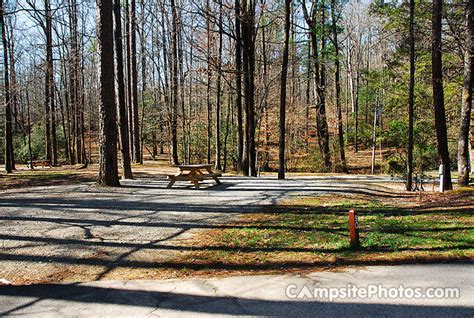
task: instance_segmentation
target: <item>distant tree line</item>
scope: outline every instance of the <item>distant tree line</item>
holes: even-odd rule
[[[446,168],[445,188],[451,188],[449,172],[457,165],[460,185],[469,184],[469,171],[472,164],[472,143],[469,139],[472,117],[473,1],[409,0],[398,2],[375,1],[367,5],[358,1],[320,0],[277,1],[265,0],[206,0],[198,2],[183,0],[107,0],[94,2],[83,0],[23,0],[15,2],[1,2],[2,66],[2,159],[7,174],[15,170],[15,164],[44,159],[55,165],[100,163],[100,184],[119,185],[119,169],[122,178],[132,178],[132,164],[167,155],[171,164],[202,162],[213,163],[218,170],[233,170],[254,177],[260,171],[278,170],[281,179],[287,170],[351,172],[347,159],[365,150],[371,154],[371,173],[384,172],[405,175],[407,190],[413,190],[415,179],[442,163]]]

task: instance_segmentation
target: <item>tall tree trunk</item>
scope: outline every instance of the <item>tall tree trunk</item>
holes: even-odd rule
[[[307,50],[306,73],[306,90],[305,94],[306,98],[305,103],[305,142],[306,152],[310,151],[309,150],[309,141],[310,137],[309,130],[309,123],[310,107],[311,101],[310,103],[311,85],[311,74],[312,76],[311,67],[311,41],[310,36],[308,33],[309,40],[308,38],[307,46],[308,46]]]
[[[443,0],[433,0],[432,17],[432,73],[433,95],[433,103],[435,115],[435,122],[438,145],[438,154],[442,164],[444,165],[444,190],[452,190],[449,154],[447,135],[446,117],[445,113],[443,83],[442,50],[442,20]]]
[[[413,173],[413,159],[414,137],[414,99],[415,77],[415,51],[414,24],[415,4],[415,0],[409,0],[410,13],[409,24],[410,57],[410,67],[409,90],[409,98],[408,102],[409,110],[408,108],[409,118],[409,133],[408,137],[407,160],[407,170],[406,191],[412,191]]]
[[[81,57],[86,56],[85,51],[86,46],[85,43],[85,37],[81,37],[80,45],[80,49],[78,52],[78,61],[80,61],[80,64],[78,63],[78,67],[80,65],[79,72],[78,76],[79,80],[79,91],[80,99],[79,103],[80,109],[80,128],[79,126],[80,134],[80,143],[82,147],[81,154],[81,161],[87,166],[90,161],[87,156],[86,148],[85,125],[85,110],[86,100],[85,73],[85,59]],[[86,24],[85,19],[83,14],[82,19],[82,34],[86,34]],[[89,148],[89,159],[91,156]],[[89,114],[92,115],[92,113]]]
[[[132,56],[131,47],[131,31],[131,24],[130,5],[129,0],[125,0],[125,25],[126,57],[125,56],[126,64],[126,79],[127,91],[126,98],[128,117],[127,115],[128,123],[129,139],[130,153],[130,157],[133,158],[134,148],[135,142],[134,144],[133,117],[133,102],[132,75],[132,71],[131,54]]]
[[[81,109],[79,101],[79,78],[78,74],[79,64],[79,58],[78,39],[77,30],[78,26],[77,19],[77,7],[76,0],[70,0],[70,43],[71,43],[69,63],[69,71],[70,83],[69,87],[70,91],[69,96],[72,109],[73,131],[74,140],[75,158],[74,162],[78,163],[82,163],[83,158],[82,154],[81,135],[81,126],[80,115]]]
[[[463,101],[461,119],[461,124],[458,143],[458,184],[461,186],[467,186],[469,183],[469,135],[472,107],[472,96],[474,69],[474,1],[470,0],[468,4],[467,12],[466,16],[467,20],[467,24],[466,45],[464,71],[463,96]],[[473,168],[471,163],[471,172]],[[471,162],[473,162],[473,158],[471,158]]]
[[[318,114],[318,109],[320,94],[320,82],[319,84],[320,76],[320,72],[318,48],[318,44],[316,30],[316,10],[314,7],[310,18],[305,6],[303,5],[305,16],[306,21],[310,29],[310,34],[312,53],[311,59],[313,64],[313,79],[314,83],[313,87],[314,91],[314,96],[316,100],[316,111]],[[319,125],[317,125],[318,142],[319,148],[322,154],[321,140],[319,129]],[[316,118],[320,118],[317,113]]]
[[[3,0],[0,0],[0,24],[2,36],[3,52],[4,93],[5,119],[5,143],[4,145],[5,149],[4,153],[5,167],[5,173],[12,173],[13,171],[12,153],[13,149],[12,128],[12,119],[10,87],[9,78],[9,70],[8,47],[5,23],[5,13],[6,13],[4,5]]]
[[[171,72],[168,61],[169,54],[167,48],[168,43],[166,33],[167,35],[166,22],[166,12],[165,8],[164,1],[160,2],[161,27],[162,35],[161,33],[162,44],[162,48],[163,70],[161,73],[159,68],[157,73],[161,74],[162,72],[164,81],[163,86],[163,93],[164,105],[167,105],[168,109],[168,133],[171,126],[171,121],[172,114],[170,102],[170,91],[169,76]],[[160,154],[164,154],[165,134],[163,115],[163,110],[161,110],[159,115],[160,127]],[[160,66],[160,64],[157,65]]]
[[[220,121],[221,105],[221,88],[222,66],[222,62],[223,40],[223,15],[222,0],[218,0],[219,6],[219,19],[218,23],[219,35],[219,47],[217,71],[217,83],[216,114],[216,157],[215,168],[218,170],[222,170],[221,161],[221,125]]]
[[[73,164],[71,141],[70,137],[71,135],[71,131],[69,125],[69,113],[67,108],[68,102],[68,88],[67,77],[66,62],[63,56],[67,55],[60,50],[59,51],[59,60],[63,61],[60,66],[61,66],[61,81],[59,82],[61,86],[58,88],[55,84],[57,97],[59,105],[59,110],[61,114],[61,126],[62,126],[65,145],[65,150],[64,148],[65,156],[69,164]]]
[[[88,120],[88,155],[87,162],[91,164],[93,163],[92,160],[92,137],[93,115],[94,104],[97,98],[97,90],[94,90],[94,94],[90,94],[88,103],[89,105],[89,115],[90,113]],[[95,61],[95,58],[93,58],[93,61]]]
[[[212,128],[212,111],[211,92],[211,88],[212,68],[211,70],[212,63],[211,48],[212,44],[211,37],[211,15],[210,0],[206,0],[206,21],[207,43],[207,50],[206,54],[207,64],[207,163],[210,164],[211,162],[211,150]]]
[[[285,139],[286,135],[285,131],[286,119],[286,94],[287,74],[288,70],[289,48],[290,19],[291,0],[285,0],[285,24],[284,43],[283,56],[281,77],[280,84],[280,102],[279,133],[279,160],[278,179],[285,179]]]
[[[46,136],[45,140],[46,160],[52,161],[52,127],[51,108],[53,96],[51,94],[51,90],[53,74],[52,63],[52,20],[50,4],[50,0],[45,0],[45,13],[46,21],[45,26],[46,44],[45,79],[45,132]]]
[[[29,97],[28,88],[25,93],[26,97],[26,102],[27,122],[27,129],[28,147],[29,165],[31,170],[34,169],[33,166],[32,143],[31,145],[31,126],[30,107],[30,101]]]
[[[9,52],[10,68],[10,79],[11,77],[10,86],[10,94],[11,104],[10,108],[12,119],[12,136],[16,132],[18,127],[24,131],[24,122],[19,120],[18,99],[19,89],[18,91],[16,70],[15,55],[14,35],[12,23],[12,19],[9,19],[9,23],[7,25],[7,40]],[[13,142],[10,142],[10,150],[9,152],[11,157],[10,161],[11,161],[12,170],[16,170],[15,163],[15,158]],[[24,112],[21,112],[22,117]]]
[[[331,12],[332,28],[334,48],[335,60],[335,92],[337,120],[338,140],[340,153],[339,154],[343,172],[348,173],[347,163],[345,155],[344,138],[343,121],[342,117],[341,94],[340,69],[340,57],[339,50],[338,33],[336,15],[336,0],[331,0]]]
[[[226,126],[225,130],[223,148],[223,171],[224,173],[227,169],[227,159],[228,139],[229,133],[232,104],[232,101],[230,92],[228,90],[227,99],[226,122]]]
[[[235,76],[236,86],[236,97],[237,119],[237,147],[238,157],[237,167],[238,173],[242,171],[243,154],[244,142],[242,112],[242,50],[241,27],[241,17],[240,0],[235,0],[235,56],[236,72]]]
[[[312,47],[312,54],[315,84],[314,86],[316,98],[316,119],[318,138],[318,144],[324,160],[324,164],[326,168],[330,168],[331,164],[329,146],[329,134],[325,108],[326,90],[325,60],[325,35],[321,35],[321,60],[318,51],[318,44],[317,35],[319,29],[317,25],[317,15],[318,5],[314,3],[310,17],[305,5],[303,5],[303,11],[305,19],[310,29],[310,35]],[[324,3],[321,6],[321,25],[324,25],[326,9]]]
[[[348,83],[347,87],[350,93],[351,114],[355,112],[355,90],[353,70],[352,51],[351,45],[352,41],[350,36],[348,36],[347,39],[348,44],[347,47],[347,79]],[[349,112],[348,105],[346,105],[346,132],[348,135],[349,131]],[[355,150],[357,144],[355,141],[354,144],[354,148]]]
[[[159,81],[157,83],[156,70],[160,62],[155,64],[153,61],[159,61],[158,56],[159,50],[155,44],[156,43],[158,44],[156,32],[158,31],[158,23],[155,15],[151,15],[151,41],[153,44],[151,47],[151,83],[152,87],[151,91],[153,94],[153,104],[157,106],[152,112],[153,116],[151,132],[152,151],[151,155],[153,161],[157,160],[158,153],[157,140],[157,129],[159,124],[157,121],[158,114],[155,112],[158,111],[159,113],[159,104],[161,95]],[[143,149],[142,151],[142,158],[143,156]]]
[[[171,135],[172,157],[172,162],[175,166],[179,164],[178,153],[177,123],[178,101],[178,59],[177,44],[178,36],[177,38],[178,26],[178,17],[176,9],[175,0],[171,0],[172,22],[172,40],[172,91],[171,124]]]
[[[178,57],[179,79],[179,98],[181,109],[182,142],[182,153],[183,159],[182,159],[185,163],[189,163],[189,158],[187,154],[187,144],[190,139],[187,132],[187,123],[185,101],[185,86],[186,76],[184,70],[184,61],[186,58],[184,51],[183,31],[182,14],[182,6],[178,12],[178,22],[179,24],[177,38],[178,36]]]
[[[188,163],[192,161],[192,139],[190,135],[191,134],[193,105],[193,85],[192,85],[194,78],[192,72],[188,74],[188,86],[189,90],[188,97],[188,120],[186,121],[187,125],[186,127],[188,135],[187,140],[187,148],[185,152],[187,153]],[[187,66],[189,70],[194,60],[193,45],[190,45]],[[190,43],[194,43],[194,38],[192,34],[191,36]],[[184,94],[184,86],[183,88],[183,96]]]
[[[75,158],[73,153],[72,138],[72,132],[71,125],[70,121],[71,115],[69,111],[69,88],[67,78],[68,78],[67,71],[67,62],[64,57],[68,54],[62,50],[66,51],[64,47],[63,50],[59,49],[59,58],[62,62],[60,66],[61,68],[61,75],[60,88],[57,88],[58,101],[60,109],[63,132],[65,139],[66,148],[65,151],[68,164],[75,165]]]
[[[145,126],[144,128],[145,118],[146,94],[147,86],[146,69],[147,71],[146,40],[146,34],[145,30],[146,26],[145,10],[146,4],[145,0],[141,0],[141,7],[140,18],[141,26],[140,35],[141,73],[142,84],[141,95],[141,117],[140,126],[141,128],[139,133],[140,137],[140,158],[139,163],[143,165],[143,152],[145,140]]]
[[[376,156],[376,141],[377,143],[376,136],[377,138],[376,131],[377,125],[378,111],[379,105],[378,96],[377,98],[376,105],[374,108],[373,128],[372,131],[372,146],[371,165],[371,174],[375,174]]]
[[[73,71],[74,83],[73,87],[74,93],[74,113],[76,128],[75,126],[76,138],[75,142],[76,146],[76,163],[83,163],[83,156],[82,152],[83,148],[81,143],[82,139],[81,137],[83,132],[82,129],[82,115],[83,111],[81,102],[80,91],[79,66],[79,51],[77,33],[78,24],[77,19],[76,7],[75,0],[72,0],[73,4],[71,8],[72,15],[74,21],[71,26],[73,29],[72,36],[73,40],[71,42],[75,44],[73,44],[71,53],[72,57]]]
[[[99,111],[100,133],[100,142],[99,151],[100,155],[99,166],[99,175],[98,184],[102,186],[120,186],[118,175],[117,158],[117,145],[116,104],[114,86],[114,51],[113,28],[113,7],[112,0],[97,0],[97,34],[99,58]]]
[[[71,162],[70,154],[69,147],[70,149],[69,142],[69,132],[67,127],[66,126],[66,122],[64,106],[64,102],[61,96],[61,93],[59,89],[55,88],[55,89],[60,110],[61,118],[61,124],[64,137],[65,145],[65,157],[67,158],[67,162]]]
[[[129,39],[130,43],[131,55],[128,57],[131,61],[131,71],[130,82],[132,95],[131,106],[132,104],[133,126],[133,154],[132,158],[135,163],[140,163],[141,158],[140,151],[140,129],[139,120],[138,97],[138,81],[137,58],[136,30],[136,0],[131,0],[129,10],[130,8],[130,34]]]
[[[263,156],[261,160],[262,162],[260,165],[262,171],[269,171],[270,169],[269,165],[270,151],[270,135],[269,116],[268,93],[268,68],[267,53],[266,46],[269,44],[267,43],[266,28],[263,26],[261,40],[262,38],[261,47],[262,53],[261,53],[263,65],[263,72],[262,76],[263,88],[264,92],[263,93],[264,97],[263,102],[263,109],[265,122],[264,123],[264,152]],[[264,7],[264,0],[260,1],[262,7]]]
[[[360,84],[359,86],[360,80],[360,71],[359,62],[360,56],[358,55],[357,59],[358,59],[356,71],[355,90],[354,112],[355,127],[354,142],[354,152],[358,153],[359,149],[359,92]]]
[[[331,163],[329,141],[329,130],[327,121],[326,110],[326,51],[326,36],[323,29],[323,33],[321,39],[321,63],[320,67],[319,94],[319,101],[317,109],[317,113],[318,131],[320,133],[322,150],[325,168],[329,169],[331,167]],[[323,0],[321,7],[321,25],[325,26],[326,20],[326,8],[325,1]]]
[[[13,136],[19,123],[17,119],[17,103],[18,105],[17,96],[16,75],[14,54],[13,33],[13,29],[11,25],[11,18],[9,21],[10,28],[8,28],[8,23],[5,27],[6,29],[7,47],[9,51],[9,59],[10,63],[9,68],[10,81],[9,84],[10,106],[11,133],[10,135],[12,139],[11,142],[8,142],[9,151],[11,166],[12,170],[16,170],[15,165],[15,159],[13,141]],[[7,30],[10,29],[10,32]]]
[[[119,133],[121,154],[122,158],[121,162],[122,172],[122,178],[127,179],[132,179],[133,177],[131,166],[129,136],[125,92],[124,74],[123,53],[122,33],[121,22],[121,11],[120,0],[114,0],[114,41],[115,61],[116,83],[116,94],[118,106]]]
[[[350,82],[351,82],[349,78],[350,73],[349,72],[349,58],[347,58],[346,61],[347,63],[345,75],[345,116],[344,114],[345,120],[345,132],[347,136],[349,133],[349,96],[351,96],[350,92],[349,94]]]
[[[296,76],[296,20],[295,22],[296,11],[292,4],[290,10],[290,28],[289,51],[289,64],[291,69],[289,79],[290,77],[290,81],[289,88],[290,88],[288,96],[288,103],[292,108],[296,103],[297,96],[296,91],[296,81],[297,83]],[[262,4],[265,5],[264,1],[260,0]],[[286,0],[281,3],[284,5]]]
[[[367,42],[368,40],[367,47],[367,67],[366,71],[365,88],[365,112],[364,116],[365,116],[364,122],[366,125],[369,124],[369,98],[370,88],[369,83],[370,83],[369,79],[371,66],[371,46],[372,38],[371,27],[369,27],[368,33],[367,38],[368,36]]]
[[[255,26],[255,4],[254,0],[246,0],[242,7],[242,26],[243,54],[244,93],[245,107],[245,133],[246,139],[244,144],[245,148],[244,155],[244,161],[243,168],[245,168],[244,173],[251,176],[257,176],[256,163],[256,154],[255,133],[256,129],[255,106],[255,86],[254,82],[255,70],[255,35],[256,31]]]

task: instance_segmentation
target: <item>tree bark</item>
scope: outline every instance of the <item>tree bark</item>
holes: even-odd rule
[[[255,26],[255,5],[254,0],[246,0],[242,7],[242,26],[243,54],[244,93],[245,109],[245,133],[246,139],[244,145],[245,149],[243,163],[244,173],[251,176],[257,176],[256,163],[256,154],[255,133],[256,129],[255,106],[255,86],[254,82],[255,70],[255,35],[256,31]]]
[[[24,130],[24,124],[18,120],[18,91],[15,61],[14,37],[13,28],[11,18],[6,26],[7,32],[7,42],[9,51],[10,69],[9,67],[10,76],[11,80],[9,84],[10,96],[11,103],[10,108],[12,120],[12,138],[16,131],[17,126]],[[11,158],[10,158],[12,170],[16,170],[15,163],[15,156],[14,152],[13,141],[9,144],[11,150],[9,151]]]
[[[75,165],[75,159],[73,149],[73,140],[72,135],[73,133],[71,125],[71,114],[69,110],[69,88],[67,78],[67,63],[64,57],[66,56],[66,49],[64,48],[59,50],[59,59],[62,61],[61,66],[61,76],[60,87],[56,89],[57,91],[59,107],[60,108],[63,133],[65,137],[65,152],[68,164]],[[65,92],[62,94],[60,93]]]
[[[130,8],[130,16],[129,14],[130,22],[130,33],[129,37],[130,45],[131,52],[129,58],[131,61],[131,72],[130,81],[132,97],[131,103],[132,107],[133,129],[133,154],[132,158],[135,163],[140,163],[141,158],[140,151],[140,129],[139,120],[138,97],[138,81],[137,58],[136,30],[136,0],[131,0],[129,10]]]
[[[227,100],[226,121],[226,125],[224,137],[223,150],[223,172],[226,172],[227,166],[227,154],[228,144],[227,146],[228,140],[231,114],[232,104],[231,94],[229,92],[227,95]]]
[[[414,99],[415,77],[415,45],[414,24],[415,4],[415,0],[409,0],[409,9],[410,13],[409,24],[410,65],[409,92],[408,104],[409,108],[408,110],[409,118],[408,146],[407,149],[407,170],[406,191],[412,191],[413,173],[413,159],[414,137]]]
[[[377,96],[376,106],[375,104],[374,111],[373,125],[372,134],[372,146],[371,165],[371,174],[375,174],[376,154],[376,146],[377,138],[376,131],[377,123],[378,111],[379,103],[378,98]]]
[[[102,186],[120,186],[118,175],[117,158],[117,143],[116,104],[114,86],[114,56],[113,25],[113,9],[112,0],[97,0],[97,40],[99,56],[99,111],[100,133],[100,142],[99,151],[100,155],[99,166],[99,175],[98,184]]]
[[[262,81],[264,98],[263,99],[263,108],[262,110],[264,114],[262,117],[264,117],[264,151],[263,155],[261,159],[260,167],[261,171],[270,171],[269,163],[270,157],[270,135],[271,135],[269,123],[269,115],[268,90],[269,92],[268,83],[268,69],[267,50],[266,48],[268,44],[267,41],[266,27],[263,27],[261,33],[261,53],[263,65]],[[263,8],[265,5],[264,0],[260,0],[260,4]]]
[[[356,74],[355,92],[354,111],[355,125],[354,144],[354,151],[356,154],[359,150],[359,102],[360,74],[360,70],[359,63],[360,55],[356,58],[358,59],[357,63]]]
[[[27,130],[28,146],[28,150],[30,169],[33,170],[33,165],[32,145],[31,143],[31,126],[30,107],[30,103],[28,90],[26,90],[26,101],[27,121]]]
[[[141,117],[140,126],[141,128],[139,132],[140,138],[140,158],[139,163],[143,165],[143,152],[145,140],[145,131],[144,127],[145,119],[146,95],[147,85],[147,78],[146,74],[147,68],[146,42],[146,33],[145,31],[146,25],[145,8],[146,0],[141,0],[141,5],[140,20],[141,26],[140,35],[141,73],[142,84],[141,93]]]
[[[3,57],[4,93],[5,119],[5,142],[4,147],[5,173],[13,173],[13,164],[12,159],[13,157],[11,153],[13,150],[12,127],[11,100],[9,77],[8,48],[5,23],[5,9],[3,0],[0,0],[0,23],[3,48]]]
[[[129,139],[130,153],[130,157],[133,158],[134,139],[133,124],[133,101],[132,78],[131,80],[132,75],[131,54],[132,56],[131,47],[131,42],[130,38],[131,36],[130,29],[131,31],[130,23],[131,25],[130,11],[130,7],[129,0],[125,0],[125,33],[126,51],[126,55],[125,59],[126,63],[126,86],[127,90],[126,99],[128,116],[127,117],[128,123]]]
[[[80,64],[80,70],[78,75],[80,102],[79,100],[80,110],[80,118],[79,120],[80,124],[79,128],[80,134],[80,143],[82,148],[81,153],[81,162],[87,166],[90,162],[91,156],[91,150],[89,146],[89,158],[87,158],[86,146],[85,129],[85,110],[86,100],[85,77],[85,59],[80,57],[87,55],[85,53],[85,37],[81,37],[80,45],[80,49],[78,52],[78,62],[79,60],[78,67]],[[82,34],[86,34],[86,24],[83,18],[82,23]],[[89,119],[92,114],[90,111]]]
[[[335,90],[337,121],[338,139],[340,154],[339,154],[343,172],[348,173],[347,163],[345,155],[344,134],[341,104],[341,93],[340,70],[340,59],[339,48],[338,35],[336,15],[336,0],[331,0],[331,12],[332,28],[334,49],[335,59]]]
[[[472,96],[474,69],[474,1],[468,1],[468,5],[466,17],[467,21],[466,48],[465,53],[464,73],[463,94],[463,101],[461,115],[461,124],[458,143],[458,184],[461,186],[467,186],[469,183],[469,135],[472,107]],[[473,168],[472,164],[473,159],[471,156],[471,172]]]
[[[212,48],[211,35],[211,15],[210,0],[207,0],[206,5],[206,24],[207,46],[206,50],[207,68],[207,163],[210,164],[211,162],[211,156],[212,124],[212,111],[211,90],[212,82],[211,84],[212,73],[211,64],[212,66],[211,46]]]
[[[70,0],[70,41],[71,45],[70,49],[69,70],[70,83],[69,87],[70,91],[69,96],[72,110],[74,145],[75,152],[74,157],[76,163],[83,163],[81,136],[81,117],[80,112],[82,111],[82,107],[80,107],[79,96],[79,77],[78,73],[79,67],[79,54],[78,43],[77,26],[78,28],[77,19],[77,7],[76,0]]]
[[[435,122],[438,147],[438,153],[441,163],[445,166],[444,183],[444,190],[452,190],[449,154],[447,135],[446,117],[444,103],[442,55],[442,20],[443,0],[433,0],[432,15],[432,74],[433,96],[433,102],[435,117]]]
[[[121,20],[121,11],[120,0],[114,0],[114,41],[115,61],[116,83],[116,90],[118,109],[119,132],[121,156],[122,179],[132,179],[133,177],[131,166],[130,151],[129,136],[126,104],[124,75],[123,50]]]
[[[184,49],[183,28],[182,11],[181,7],[178,12],[178,25],[179,23],[177,38],[178,36],[178,57],[179,79],[179,97],[181,109],[181,115],[182,137],[182,159],[186,164],[189,163],[189,158],[187,152],[187,146],[190,141],[189,135],[187,132],[187,124],[188,122],[186,113],[185,102],[185,86],[186,76],[190,76],[185,74],[184,65],[185,56]],[[192,42],[192,38],[190,41]]]
[[[305,98],[306,96],[305,105],[305,142],[306,152],[310,151],[309,150],[309,141],[310,137],[309,130],[309,124],[310,106],[311,84],[311,78],[312,74],[311,69],[312,69],[311,62],[311,41],[310,34],[308,34],[307,51],[306,72],[306,87]]]
[[[45,141],[46,155],[46,159],[55,164],[57,163],[57,157],[54,152],[56,140],[55,133],[54,110],[54,103],[53,88],[52,88],[54,79],[53,68],[52,37],[52,15],[50,3],[50,0],[45,0],[44,7],[45,5],[45,30],[46,42],[45,81],[45,132],[46,136]]]
[[[221,159],[221,125],[220,121],[221,111],[221,89],[222,67],[222,62],[223,40],[223,15],[222,0],[218,0],[219,6],[219,20],[218,24],[219,34],[219,47],[217,71],[217,93],[216,100],[216,146],[215,150],[216,152],[215,165],[215,169],[222,170]]]
[[[283,57],[282,66],[281,78],[280,83],[280,106],[279,129],[280,132],[279,137],[279,160],[278,179],[285,179],[285,139],[286,135],[285,131],[286,119],[286,94],[287,74],[288,70],[289,48],[290,19],[291,0],[285,0],[285,25]]]
[[[310,29],[310,35],[312,47],[312,55],[314,72],[316,103],[316,121],[318,137],[318,144],[324,160],[324,164],[326,168],[330,168],[331,164],[329,145],[329,134],[325,108],[326,92],[326,78],[324,61],[325,57],[325,42],[326,40],[324,34],[321,37],[321,60],[318,51],[318,44],[317,35],[318,31],[317,20],[317,3],[314,3],[310,17],[305,5],[303,5],[303,11],[305,19]],[[325,21],[325,13],[326,9],[324,3],[321,7],[321,25],[324,25]]]
[[[237,144],[238,158],[237,167],[238,173],[242,171],[243,154],[244,142],[242,112],[242,50],[241,27],[241,19],[240,0],[235,0],[235,56],[236,72],[235,76],[236,88],[236,97],[237,119]]]
[[[327,83],[326,74],[326,54],[327,56],[326,47],[326,37],[325,32],[323,27],[323,30],[321,40],[321,55],[320,74],[320,78],[318,87],[319,101],[317,108],[317,117],[318,131],[320,135],[321,139],[321,145],[325,168],[328,169],[331,167],[331,162],[329,142],[329,130],[327,121],[326,108],[326,81]],[[326,8],[325,1],[323,0],[321,6],[321,25],[324,26],[326,22]]]
[[[163,70],[161,73],[159,68],[158,73],[163,74],[163,95],[164,103],[168,108],[168,132],[170,131],[172,114],[171,110],[170,97],[170,88],[169,79],[171,73],[168,61],[169,59],[169,54],[167,48],[168,43],[166,35],[167,31],[166,26],[166,12],[164,4],[164,1],[160,1],[161,30],[162,48]],[[164,148],[165,130],[163,116],[163,110],[161,110],[159,115],[160,129],[160,154],[164,154]]]
[[[172,156],[172,162],[175,166],[179,164],[178,153],[177,122],[178,102],[178,57],[177,46],[178,18],[175,4],[175,0],[171,0],[172,22],[172,40],[171,38],[172,44],[172,87],[171,128],[171,134]]]

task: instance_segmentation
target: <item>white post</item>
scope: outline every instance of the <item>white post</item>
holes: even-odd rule
[[[444,188],[445,169],[445,165],[443,164],[442,163],[439,167],[439,180],[440,178],[439,192],[444,192],[445,189]]]

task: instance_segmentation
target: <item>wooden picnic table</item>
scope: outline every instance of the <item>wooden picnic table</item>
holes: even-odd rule
[[[28,163],[27,162],[27,167],[31,169],[35,167],[40,166],[44,168],[47,167],[52,167],[51,162],[48,160],[34,160]]]
[[[178,172],[173,175],[168,175],[168,178],[170,181],[167,188],[171,188],[176,181],[189,181],[193,183],[196,189],[199,189],[199,182],[201,181],[213,179],[217,185],[222,184],[218,178],[222,176],[220,172],[214,172],[212,169],[213,164],[193,164],[191,165],[178,165]]]

